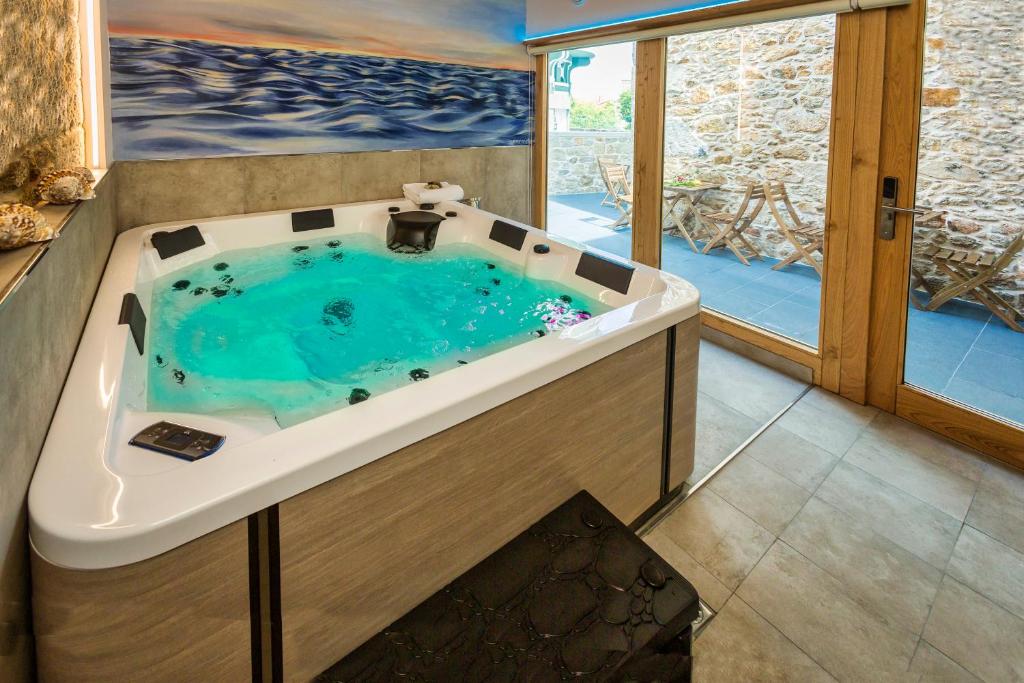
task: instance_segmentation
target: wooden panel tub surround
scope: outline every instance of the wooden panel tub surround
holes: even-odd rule
[[[33,602],[39,681],[48,682],[308,680],[580,490],[586,488],[626,524],[639,520],[667,500],[664,493],[681,485],[693,470],[699,318],[694,317],[562,378],[442,432],[154,558],[110,569],[71,571],[32,554]]]
[[[580,490],[587,489],[623,521],[632,522],[660,499],[668,332],[651,337],[583,369],[463,423],[279,504],[284,680],[307,681]],[[676,336],[678,381],[673,413],[681,421],[693,419],[698,336],[695,318],[681,325]],[[693,468],[692,426],[675,425],[672,461],[673,479],[685,479]]]
[[[241,520],[160,556],[131,565],[103,570],[81,571],[56,567],[34,553],[32,558],[33,606],[39,682],[105,683],[135,681],[179,683],[183,681],[249,681],[253,675],[250,636],[249,544],[246,520]]]
[[[696,399],[698,380],[698,353],[701,322],[701,318],[694,318],[675,326],[675,342],[672,348],[674,359],[672,390],[673,398],[671,415],[672,419],[668,481],[666,485],[670,493],[680,488],[693,472],[696,435]]]

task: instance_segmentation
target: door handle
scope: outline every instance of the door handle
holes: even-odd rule
[[[896,212],[917,215],[924,215],[934,212],[930,207],[920,207],[908,208],[893,206],[882,206],[883,211]]]
[[[895,238],[895,222],[897,212],[917,216],[925,215],[932,212],[932,208],[924,207],[905,208],[897,206],[899,183],[898,178],[888,176],[883,179],[882,186],[882,192],[878,222],[878,234],[880,239],[891,240]]]

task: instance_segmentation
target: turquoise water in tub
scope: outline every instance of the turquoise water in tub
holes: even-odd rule
[[[285,427],[472,362],[482,357],[579,322],[608,310],[607,306],[556,283],[528,279],[486,251],[468,244],[445,245],[423,254],[392,254],[378,238],[361,233],[222,253],[214,259],[186,267],[155,281],[150,313],[148,397],[149,410],[206,413],[270,414]]]

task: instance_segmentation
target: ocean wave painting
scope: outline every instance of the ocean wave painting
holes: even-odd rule
[[[530,144],[532,131],[532,73],[527,71],[305,49],[230,45],[192,39],[110,36],[111,89],[115,157],[119,159],[187,158],[255,154],[282,154],[519,145]]]

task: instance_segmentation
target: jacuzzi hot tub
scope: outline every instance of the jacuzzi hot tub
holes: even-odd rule
[[[257,657],[256,639],[259,601],[275,600],[288,678],[307,677],[455,576],[580,488],[587,488],[629,523],[656,505],[692,470],[698,294],[687,282],[657,270],[549,238],[546,233],[461,204],[443,203],[429,209],[443,217],[433,249],[439,253],[467,242],[531,281],[554,282],[600,303],[609,310],[582,322],[484,354],[443,372],[284,426],[266,413],[171,412],[155,409],[147,384],[153,359],[144,331],[153,327],[154,284],[171,274],[254,247],[269,249],[360,233],[385,242],[392,213],[419,209],[404,200],[222,218],[137,228],[118,237],[31,485],[29,507],[40,662],[48,651],[83,679],[112,677],[131,670],[115,658],[95,658],[75,621],[122,609],[141,609],[154,593],[145,589],[147,576],[173,592],[161,598],[161,618],[107,623],[105,638],[158,641],[187,623],[188,639],[209,628],[208,646],[225,676]],[[225,446],[211,456],[192,462],[129,445],[132,435],[163,420],[226,436]],[[229,618],[187,604],[205,580],[243,593],[249,613]],[[201,239],[169,250],[162,258],[151,238],[194,225]],[[309,639],[307,635],[325,615],[353,617],[342,637]],[[402,588],[370,610],[354,607],[367,581]],[[150,670],[182,672],[186,659],[173,648],[158,644]],[[346,575],[352,588],[321,593],[311,588]],[[167,601],[185,606],[181,614],[167,615]],[[96,607],[78,613],[68,605]]]

